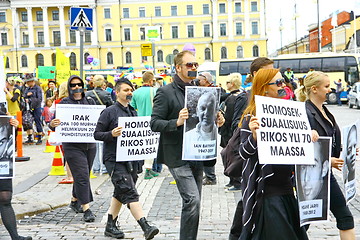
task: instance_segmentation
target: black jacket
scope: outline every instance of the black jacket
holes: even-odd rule
[[[339,128],[336,122],[334,117],[324,105],[323,108],[326,113],[326,114],[331,121],[333,125],[333,126],[328,122],[317,107],[310,101],[309,100],[305,102],[306,106],[306,110],[310,125],[312,130],[316,130],[318,132],[319,136],[325,136],[332,137],[332,146],[331,157],[338,157],[340,156],[341,148],[341,133]]]
[[[103,110],[99,118],[94,134],[94,138],[104,142],[104,147],[103,154],[104,152],[103,161],[117,162],[116,161],[117,138],[112,136],[112,130],[118,126],[118,117],[132,117],[137,116],[137,111],[131,106],[129,104],[127,109],[117,101],[115,104]]]
[[[90,97],[96,102],[96,105],[106,105],[106,107],[113,105],[113,101],[111,97],[111,94],[108,92],[99,87],[96,88],[92,90],[88,90],[85,94],[85,96]],[[100,98],[101,102],[99,100]],[[96,95],[97,93],[97,97]]]

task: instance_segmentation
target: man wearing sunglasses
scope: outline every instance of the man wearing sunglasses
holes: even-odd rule
[[[176,72],[173,82],[163,87],[158,89],[154,99],[153,110],[151,117],[151,129],[156,132],[160,132],[160,137],[158,153],[157,157],[158,163],[163,163],[167,165],[176,182],[177,187],[183,201],[180,229],[180,240],[196,240],[197,236],[199,222],[202,182],[203,166],[203,162],[199,161],[186,161],[182,160],[183,127],[185,120],[189,118],[188,109],[184,108],[185,98],[185,86],[192,86],[192,81],[196,78],[197,74],[196,70],[198,66],[195,56],[189,51],[182,51],[175,56],[174,61]]]

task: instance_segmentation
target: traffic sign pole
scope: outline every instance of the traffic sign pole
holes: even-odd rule
[[[83,40],[85,28],[81,27],[80,29],[79,27],[80,39],[80,75],[81,79],[84,79],[83,74],[83,68],[84,62],[83,64],[84,59],[83,54],[83,50],[84,40]]]
[[[152,57],[153,71],[156,76],[155,60],[155,43],[156,42],[152,41]]]

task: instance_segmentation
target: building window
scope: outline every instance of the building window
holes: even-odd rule
[[[6,12],[0,12],[0,22],[6,22]]]
[[[56,53],[53,53],[51,56],[52,62],[52,66],[56,66]]]
[[[27,56],[26,55],[22,55],[21,58],[21,67],[28,67]],[[54,64],[53,66],[55,66]]]
[[[155,15],[156,17],[160,17],[161,15],[161,8],[162,7],[159,6],[155,7]]]
[[[131,52],[126,52],[125,60],[126,64],[131,64],[132,63],[132,59]]]
[[[124,28],[124,37],[125,41],[130,41],[131,40],[130,33],[130,28]]]
[[[254,12],[258,11],[257,8],[257,2],[251,2],[251,11]]]
[[[226,36],[226,24],[225,23],[221,23],[220,26],[220,36]]]
[[[236,24],[235,22],[235,27],[236,35],[242,35],[243,34],[242,31],[242,22],[237,22]]]
[[[84,60],[83,60],[85,65],[89,65],[90,64],[87,59],[89,55],[90,57],[90,54],[89,53],[85,53],[84,56]]]
[[[123,18],[130,18],[129,12],[129,8],[123,8]]]
[[[205,60],[211,60],[211,53],[210,48],[205,48]]]
[[[258,46],[254,45],[256,46],[253,46],[253,57],[259,57],[259,50]]]
[[[111,8],[104,8],[104,18],[106,19],[110,19],[111,18],[110,9]]]
[[[176,49],[173,50],[173,55],[176,55],[180,52]]]
[[[9,64],[10,60],[9,62],[9,57],[6,57],[5,60],[5,68],[9,69],[10,67],[10,62]]]
[[[53,42],[55,46],[60,46],[61,44],[61,38],[60,31],[53,31]]]
[[[171,6],[171,16],[177,16],[177,6]]]
[[[162,26],[160,26],[160,39],[163,39],[162,32]]]
[[[39,32],[37,33],[38,37],[37,35],[38,39],[38,44],[44,44],[44,32]]]
[[[238,46],[237,49],[237,58],[243,58],[243,47],[242,46]]]
[[[241,2],[235,2],[235,11],[236,13],[240,13],[241,11]]]
[[[157,53],[157,61],[159,62],[163,62],[163,51],[161,50],[160,49]]]
[[[74,30],[70,30],[70,36],[69,34],[70,38],[70,43],[76,43],[76,31]]]
[[[7,33],[1,33],[1,45],[8,45],[7,37]]]
[[[107,64],[112,65],[113,63],[113,54],[110,52],[108,52],[107,55]]]
[[[44,58],[42,54],[38,54],[37,53],[36,58],[37,67],[40,66],[44,66]]]
[[[59,20],[59,11],[57,10],[53,11],[52,12],[52,20],[55,21]]]
[[[76,55],[73,51],[70,55],[70,69],[72,70],[76,70]]]
[[[145,16],[145,7],[139,7],[139,16],[140,18],[144,18]]]
[[[177,39],[178,37],[178,26],[172,26],[172,37],[173,39]]]
[[[220,3],[219,6],[219,13],[226,13],[225,7],[225,3]]]
[[[36,11],[36,21],[43,21],[43,12],[41,11]]]
[[[145,40],[145,29],[146,28],[142,27],[140,29],[140,40]]]
[[[187,5],[187,15],[193,15],[193,5]]]
[[[253,22],[251,23],[252,29],[252,34],[254,35],[258,34],[258,22]]]
[[[87,43],[91,42],[91,32],[87,31],[85,33],[85,42]]]
[[[221,59],[226,59],[227,57],[227,51],[226,47],[222,47],[221,50]]]
[[[23,41],[23,45],[29,45],[29,38],[28,33],[27,35],[24,31],[22,36],[24,37],[22,37]]]
[[[209,4],[203,4],[203,14],[209,14]]]
[[[105,29],[105,37],[106,41],[112,41],[112,36],[111,29]]]
[[[28,16],[26,11],[22,11],[24,12],[21,12],[21,18],[22,22],[27,22],[28,20]]]
[[[188,25],[187,28],[188,38],[194,38],[194,26],[192,25]]]
[[[203,31],[204,37],[210,37],[210,24],[204,24],[203,26],[203,30],[204,32]]]

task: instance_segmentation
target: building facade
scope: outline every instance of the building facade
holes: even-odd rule
[[[38,66],[55,66],[55,48],[60,48],[64,54],[70,58],[71,69],[80,69],[80,35],[78,31],[70,30],[70,7],[85,7],[93,9],[93,32],[85,32],[84,41],[84,69],[108,69],[131,66],[135,69],[143,69],[145,61],[152,65],[152,57],[142,57],[140,45],[146,43],[144,31],[147,26],[160,26],[162,40],[155,42],[155,64],[157,68],[167,66],[166,57],[181,51],[186,43],[192,43],[195,47],[197,60],[200,64],[206,61],[217,61],[221,59],[230,59],[267,56],[265,24],[265,0],[214,0],[208,1],[202,0],[194,1],[190,0],[176,1],[165,0],[149,1],[127,0],[79,0],[75,1],[65,0],[60,2],[35,0],[29,1],[19,0],[0,1],[0,26],[1,42],[0,48],[7,59],[6,72],[34,72]],[[100,60],[100,64],[95,67],[87,63],[86,58],[88,54]]]

